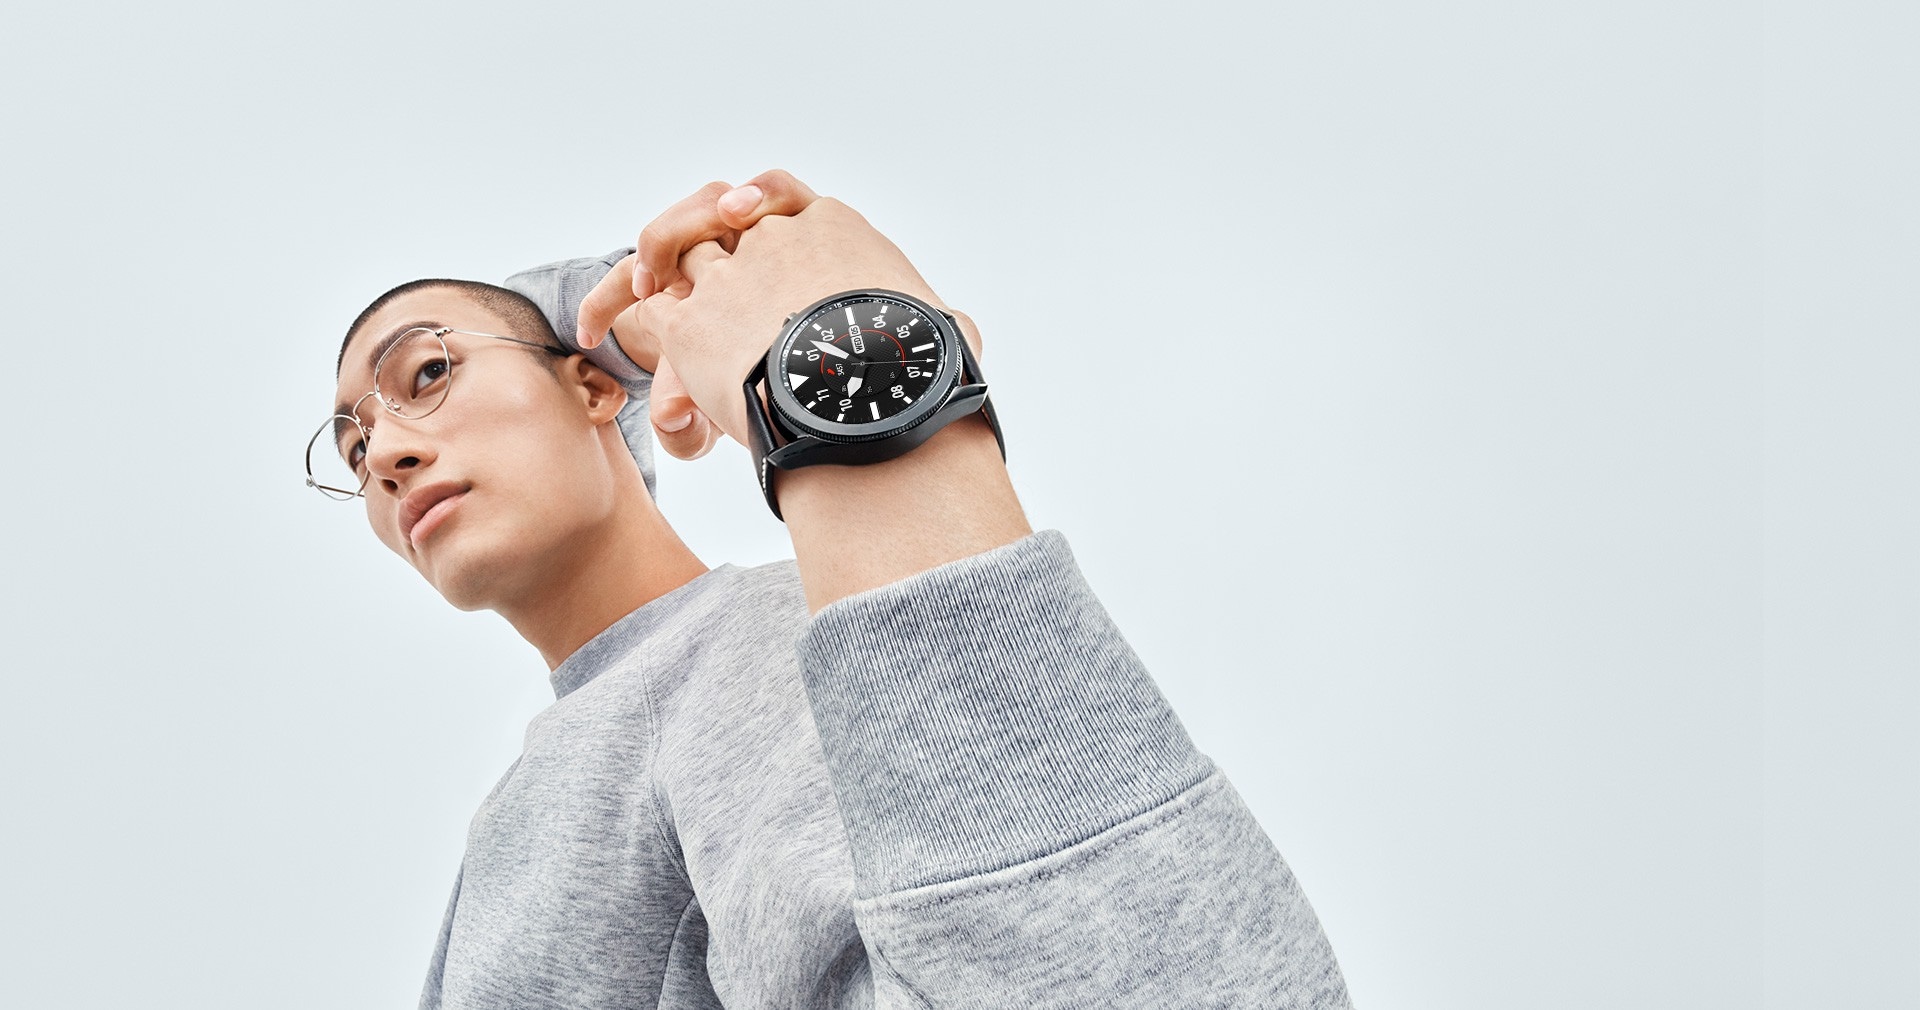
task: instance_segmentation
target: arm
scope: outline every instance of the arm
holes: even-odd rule
[[[883,1006],[1347,1007],[1343,978],[1317,919],[1286,864],[1224,776],[1198,751],[1079,571],[1063,536],[1050,530],[834,603],[816,615],[799,644],[804,676],[853,852],[859,922]]]
[[[641,233],[635,256],[620,260],[582,301],[575,339],[589,348],[611,327],[622,322],[676,372],[687,402],[738,442],[746,440],[740,381],[765,352],[784,315],[832,291],[872,285],[904,291],[946,308],[901,252],[851,208],[832,199],[821,199],[784,172],[770,172],[743,188],[759,202],[742,213],[725,212],[728,187],[714,183],[673,207]],[[842,597],[1005,544],[1031,533],[988,427],[977,415],[951,424],[914,451],[885,463],[857,467],[821,466],[779,474],[781,512],[787,518],[810,607],[815,611]],[[886,551],[847,551],[843,516],[861,515],[862,538],[890,544]],[[977,356],[981,351],[978,331],[963,314],[954,313]]]
[[[799,644],[803,675],[852,849],[861,926],[881,1006],[1346,1006],[1345,988],[1325,937],[1287,867],[1224,777],[1197,751],[1052,530],[1032,535],[984,422],[958,421],[903,458],[865,467],[821,466],[779,475],[779,494],[814,617]],[[632,294],[647,296],[638,314],[708,416],[738,439],[745,425],[738,385],[787,313],[839,289],[890,287],[940,303],[900,251],[845,205],[756,185],[751,201],[789,212],[765,214],[727,246],[712,239],[681,243],[678,266],[691,288],[657,290],[658,264],[631,278]],[[649,262],[649,236],[688,234],[684,203],[643,234],[638,261]],[[845,550],[845,516],[859,516],[861,541],[887,550]],[[699,196],[707,218],[728,217],[723,196]]]

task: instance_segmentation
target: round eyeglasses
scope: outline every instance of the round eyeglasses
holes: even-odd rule
[[[388,412],[411,420],[429,415],[445,402],[452,383],[453,360],[445,340],[446,334],[455,333],[516,343],[562,357],[571,354],[562,348],[512,337],[450,328],[414,327],[398,334],[380,351],[374,365],[374,388],[356,399],[344,413],[333,413],[311,438],[306,449],[306,484],[332,499],[344,501],[362,496],[371,475],[365,459],[373,425],[363,422],[358,413],[361,404],[371,396]]]

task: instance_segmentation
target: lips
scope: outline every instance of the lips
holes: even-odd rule
[[[400,532],[417,550],[421,541],[455,506],[469,488],[456,482],[441,482],[421,487],[409,493],[400,504],[399,519]]]

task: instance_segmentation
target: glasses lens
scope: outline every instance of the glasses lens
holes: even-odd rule
[[[408,331],[383,355],[376,367],[375,378],[376,390],[386,409],[408,418],[422,417],[438,408],[445,398],[450,384],[451,363],[446,345],[431,329],[418,328]]]
[[[365,436],[357,421],[350,416],[334,415],[314,435],[305,453],[309,484],[328,496],[340,500],[353,499],[366,484],[368,470],[363,458],[365,450]]]

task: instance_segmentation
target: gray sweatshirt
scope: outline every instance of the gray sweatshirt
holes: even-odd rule
[[[1085,581],[1060,533],[1050,530],[834,603],[809,619],[795,564],[722,565],[619,620],[552,671],[556,701],[529,724],[523,752],[476,813],[420,1005],[467,1008],[800,1007],[1348,1007],[1347,993],[1331,949],[1291,872],[1226,778],[1199,752]]]

